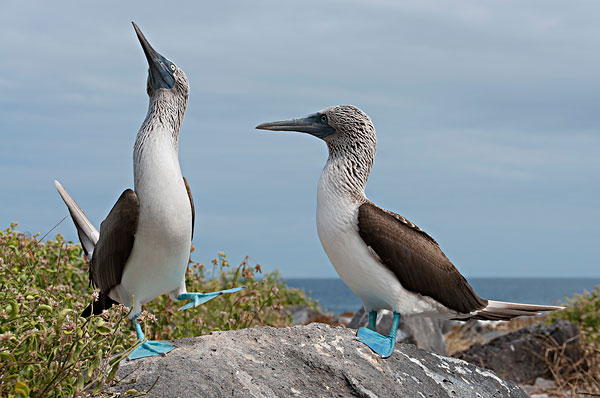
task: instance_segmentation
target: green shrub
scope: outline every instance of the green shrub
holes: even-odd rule
[[[549,352],[555,352],[554,360],[551,367],[555,383],[564,392],[564,396],[577,396],[600,396],[600,286],[596,286],[591,292],[585,291],[581,294],[576,294],[571,298],[566,298],[566,304],[565,309],[551,312],[548,316],[547,322],[552,322],[563,319],[571,322],[577,325],[580,332],[583,356],[575,363],[565,355],[565,346],[558,347],[554,346],[549,347]]]
[[[560,319],[568,320],[578,325],[581,334],[586,343],[594,344],[596,348],[600,348],[600,286],[596,286],[591,292],[585,291],[581,294],[576,294],[571,298],[566,298],[567,305],[564,310],[551,312],[549,318],[551,322]]]
[[[85,319],[78,316],[91,300],[93,292],[89,285],[86,261],[82,257],[81,246],[65,241],[59,234],[54,241],[38,242],[37,236],[28,236],[16,230],[16,224],[12,224],[0,234],[0,396],[26,396],[63,397],[80,396],[87,392],[98,392],[106,384],[112,382],[120,360],[134,348],[136,341],[135,333],[126,317],[129,309],[119,305],[100,315]],[[316,304],[305,297],[301,290],[289,289],[276,273],[266,274],[259,280],[255,276],[261,272],[259,264],[251,265],[247,257],[237,268],[230,266],[224,253],[220,253],[213,261],[208,279],[204,265],[191,262],[187,276],[187,290],[201,292],[215,291],[242,285],[249,287],[243,291],[218,297],[199,307],[184,311],[177,311],[183,303],[173,303],[165,295],[148,303],[141,317],[148,339],[171,339],[206,334],[214,330],[232,330],[261,325],[282,326],[289,325],[292,316],[283,314],[282,309],[294,305],[308,305],[314,308]]]

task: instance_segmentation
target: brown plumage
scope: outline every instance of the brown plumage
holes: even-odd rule
[[[469,284],[443,252],[433,238],[404,217],[376,206],[365,196],[365,189],[374,161],[377,139],[371,119],[362,110],[350,105],[341,105],[327,108],[306,117],[260,124],[257,128],[276,131],[297,131],[307,133],[324,140],[329,150],[329,157],[321,175],[318,188],[317,226],[321,243],[342,279],[361,299],[367,310],[391,308],[400,313],[405,312],[410,315],[437,312],[442,316],[460,319],[476,319],[503,320],[523,315],[535,315],[542,311],[556,310],[563,307],[510,303],[483,299],[477,295]],[[362,243],[367,246],[369,255],[365,258]],[[353,237],[356,232],[363,242],[357,243]],[[403,291],[408,291],[412,295],[404,295]]]
[[[364,242],[378,255],[382,264],[392,271],[404,288],[412,292],[431,297],[450,309],[462,313],[469,313],[484,308],[487,304],[487,300],[480,298],[441,250],[435,240],[415,225],[401,216],[382,209],[370,202],[360,205],[358,216],[359,233]]]
[[[195,208],[190,186],[186,178],[184,176],[183,178],[184,182],[188,196],[190,201],[192,217],[192,240],[193,238],[194,233],[195,217]]]
[[[121,195],[106,218],[101,224],[100,237],[96,245],[90,264],[90,277],[92,284],[100,289],[102,293],[108,294],[112,288],[120,283],[124,268],[134,244],[139,212],[139,199],[133,190],[127,189]]]
[[[77,229],[84,250],[90,259],[89,277],[91,285],[100,289],[100,294],[98,300],[91,304],[83,311],[82,316],[86,317],[92,314],[100,314],[104,309],[108,309],[117,302],[109,298],[109,292],[121,282],[123,271],[134,245],[139,213],[139,201],[135,192],[130,189],[125,190],[121,195],[101,225],[100,232],[98,233],[83,211],[63,187],[59,183],[55,182],[58,190],[68,208]],[[190,187],[187,178],[183,178],[190,202],[192,214],[192,239],[195,219],[194,203]]]

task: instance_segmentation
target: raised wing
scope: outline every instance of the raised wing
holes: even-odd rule
[[[191,191],[191,189],[187,180],[184,176],[183,178],[184,182],[188,195],[190,201],[192,217],[192,240],[193,238],[194,231],[195,217],[195,210],[194,203]]]
[[[100,236],[95,248],[90,264],[90,278],[94,286],[99,287],[102,293],[107,294],[112,288],[120,283],[124,267],[133,247],[138,220],[139,210],[139,203],[137,195],[131,189],[127,189],[121,195],[102,224],[100,230]]]
[[[378,255],[378,260],[394,273],[403,287],[409,291],[433,298],[447,307],[460,313],[469,313],[485,307],[488,302],[476,294],[466,280],[439,248],[437,242],[417,226],[401,216],[378,207],[372,203],[368,202],[360,205],[358,215],[359,233],[364,242]]]

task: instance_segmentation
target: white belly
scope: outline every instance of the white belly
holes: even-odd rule
[[[178,290],[185,291],[185,277],[190,253],[192,229],[192,218],[190,202],[180,170],[176,152],[165,145],[149,145],[144,148],[144,155],[135,167],[135,188],[140,204],[139,220],[133,248],[124,270],[121,283],[117,288],[122,304],[131,306],[131,296],[134,297],[134,313],[143,304],[163,294]]]
[[[398,312],[403,316],[418,315],[438,316],[445,312],[444,308],[429,298],[411,292],[403,288],[396,276],[373,256],[358,233],[358,208],[360,203],[344,195],[340,195],[330,188],[322,175],[318,191],[317,226],[319,237],[326,253],[341,279],[362,300],[366,311],[386,309]]]

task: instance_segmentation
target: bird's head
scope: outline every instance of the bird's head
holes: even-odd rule
[[[376,139],[375,130],[369,117],[357,107],[350,105],[341,105],[326,108],[307,117],[260,124],[257,129],[280,131],[296,131],[310,134],[323,140],[327,143],[329,151],[329,158],[324,170],[338,170],[342,169],[350,172],[342,173],[336,172],[332,174],[335,178],[329,186],[340,191],[349,192],[360,200],[364,199],[364,190],[373,164],[376,148]]]
[[[293,119],[260,124],[255,128],[264,130],[281,131],[293,131],[307,133],[324,140],[328,145],[331,154],[342,149],[357,151],[366,151],[374,153],[376,144],[375,130],[369,116],[357,107],[350,105],[339,105],[326,108],[320,111],[302,118]]]
[[[137,25],[133,21],[132,23],[149,65],[147,87],[147,93],[151,98],[160,93],[175,99],[183,99],[185,108],[189,92],[189,86],[187,78],[184,72],[171,61],[164,57],[153,49]]]

